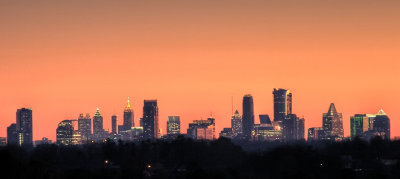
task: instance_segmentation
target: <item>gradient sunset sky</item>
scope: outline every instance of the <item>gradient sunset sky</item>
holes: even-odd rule
[[[257,123],[259,114],[269,114],[273,119],[273,88],[289,88],[293,94],[293,110],[298,116],[305,117],[306,130],[310,127],[322,126],[322,113],[327,113],[330,103],[334,102],[338,111],[343,113],[345,136],[349,136],[349,116],[358,113],[377,113],[382,107],[391,120],[391,137],[400,136],[400,107],[400,0],[287,0],[254,0],[250,1],[220,0],[179,1],[171,0],[144,1],[74,0],[27,0],[23,1],[1,0],[0,8],[0,136],[6,136],[6,127],[15,122],[16,108],[33,107],[33,136],[35,141],[45,136],[55,141],[57,123],[66,119],[76,119],[80,113],[89,113],[93,116],[98,106],[104,118],[104,128],[111,129],[111,114],[118,114],[118,123],[122,124],[123,110],[130,95],[135,117],[135,126],[139,125],[144,99],[157,99],[159,106],[159,123],[164,134],[168,115],[181,115],[181,132],[185,133],[189,122],[212,115],[216,120],[217,133],[225,127],[230,127],[232,96],[234,108],[242,112],[242,96],[248,93],[253,95]]]

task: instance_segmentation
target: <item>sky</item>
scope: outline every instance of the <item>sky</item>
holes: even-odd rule
[[[35,0],[0,0],[0,136],[6,136],[6,128],[16,120],[16,109],[24,107],[33,107],[33,139],[37,140],[46,137],[55,140],[57,124],[66,119],[77,119],[80,113],[89,113],[93,116],[98,106],[104,118],[104,128],[111,129],[111,115],[118,114],[118,123],[122,124],[123,111],[129,95],[134,112],[135,126],[139,126],[139,119],[142,115],[144,99],[157,99],[159,108],[159,122],[162,132],[166,133],[167,116],[181,116],[181,132],[185,134],[189,122],[213,115],[216,120],[216,133],[229,126],[233,108],[242,113],[242,97],[246,94],[253,94],[256,120],[259,124],[258,114],[269,114],[273,119],[273,103],[272,92],[275,87],[289,89],[293,94],[293,113],[305,118],[305,128],[322,126],[322,113],[326,113],[331,102],[335,103],[337,110],[343,114],[345,136],[349,136],[350,116],[359,113],[376,113],[382,108],[391,120],[391,137],[400,136],[400,115],[398,102],[400,98],[400,0],[377,1],[373,0],[261,0],[246,1],[232,0],[168,0],[137,1],[81,0]]]

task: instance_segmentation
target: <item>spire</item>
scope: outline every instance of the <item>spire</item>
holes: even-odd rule
[[[130,101],[130,97],[128,97],[126,108],[127,109],[131,109]]]
[[[237,111],[236,109],[234,114],[239,114],[238,109]]]
[[[331,103],[329,108],[328,113],[330,115],[336,114],[337,113],[334,103]]]
[[[95,116],[101,116],[99,109],[98,107],[96,110]]]
[[[386,114],[383,110],[382,108],[378,113],[377,115],[386,115]]]

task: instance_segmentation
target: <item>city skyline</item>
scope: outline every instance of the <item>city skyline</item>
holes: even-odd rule
[[[322,126],[322,113],[326,113],[330,103],[334,103],[338,112],[343,114],[344,137],[350,135],[350,116],[357,114],[374,114],[382,108],[391,118],[391,137],[400,136],[400,114],[398,104],[400,100],[399,69],[400,25],[396,22],[400,19],[399,0],[378,1],[362,0],[346,1],[333,1],[307,0],[294,2],[273,0],[269,1],[254,1],[246,3],[239,1],[219,1],[183,2],[178,0],[149,2],[134,1],[114,2],[99,0],[95,2],[85,1],[63,2],[44,0],[37,2],[23,0],[18,2],[0,1],[0,40],[0,136],[6,136],[6,128],[15,121],[15,110],[25,107],[33,107],[33,140],[47,137],[55,142],[55,131],[59,122],[68,119],[77,119],[79,115],[89,113],[92,118],[98,106],[103,117],[105,129],[111,130],[111,115],[117,114],[118,125],[122,124],[127,96],[131,97],[132,108],[134,112],[134,123],[137,127],[143,112],[143,99],[158,99],[159,125],[165,134],[167,116],[180,116],[181,132],[194,120],[205,119],[212,113],[216,121],[215,127],[218,134],[223,128],[230,127],[232,112],[237,109],[242,116],[242,98],[245,93],[253,95],[255,120],[258,124],[258,114],[267,114],[274,120],[272,89],[277,88],[289,89],[293,96],[293,114],[305,119],[305,129]]]

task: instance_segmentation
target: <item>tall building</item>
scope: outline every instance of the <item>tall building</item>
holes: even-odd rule
[[[188,137],[199,140],[203,140],[203,139],[207,140],[211,140],[215,139],[215,119],[212,117],[210,117],[206,119],[208,120],[194,120],[193,123],[189,123],[189,128],[187,129],[187,133]]]
[[[117,116],[116,115],[112,115],[111,118],[112,125],[111,123],[112,127],[112,134],[117,134]]]
[[[241,135],[242,133],[242,118],[239,113],[238,110],[236,110],[232,117],[231,122],[232,133],[233,137],[237,137]]]
[[[167,135],[179,135],[180,133],[180,117],[178,116],[168,116],[167,125]]]
[[[17,145],[18,143],[18,134],[16,129],[16,125],[17,124],[13,123],[8,127],[7,128],[7,144],[10,145]]]
[[[290,93],[290,90],[283,89],[279,88],[281,89],[274,89],[273,93],[274,101],[274,121],[283,121],[287,115],[292,113],[292,93]]]
[[[28,108],[20,108],[22,109],[18,109],[16,115],[17,120],[16,123],[16,129],[18,137],[18,145],[23,146],[33,146],[32,126],[32,109]]]
[[[383,110],[381,109],[376,116],[373,121],[373,129],[377,134],[378,135],[383,137],[387,139],[390,139],[390,120],[389,118]]]
[[[342,117],[342,113],[338,113],[335,107],[334,103],[331,103],[329,109],[327,113],[323,113],[323,126],[322,126],[324,133],[322,137],[323,139],[328,140],[335,140],[342,139],[344,136],[343,124]]]
[[[94,140],[98,141],[103,140],[104,136],[103,122],[103,118],[99,110],[97,107],[96,112],[93,118],[93,132]]]
[[[144,100],[143,115],[143,129],[144,139],[157,139],[159,138],[158,133],[159,129],[158,124],[158,111],[157,100]]]
[[[57,144],[64,145],[71,145],[73,144],[73,140],[74,128],[72,122],[72,120],[63,120],[63,121],[59,123],[57,128],[56,131],[56,140]]]
[[[243,110],[242,125],[242,129],[243,137],[246,139],[250,139],[251,137],[254,124],[254,109],[253,98],[250,94],[246,94],[243,98],[243,105],[242,103]]]
[[[286,116],[285,120],[282,121],[282,130],[283,138],[285,141],[302,140],[304,139],[304,118],[300,118],[295,114],[290,114]]]
[[[260,114],[259,116],[260,124],[263,124],[272,125],[272,123],[270,119],[269,115],[265,114]]]
[[[91,130],[92,126],[91,123],[91,119],[90,114],[86,114],[86,116],[85,117],[82,113],[79,115],[78,122],[78,131],[80,132],[83,144],[84,143],[86,143],[91,140]]]
[[[130,100],[128,96],[128,98],[127,105],[124,110],[124,114],[123,125],[124,130],[130,130],[132,126],[133,128],[134,126],[134,114],[132,108],[131,110]]]
[[[365,133],[365,132],[369,131],[370,127],[369,117],[365,114],[355,114],[355,115],[350,117],[350,135],[351,139],[353,139],[358,136],[363,138]]]

